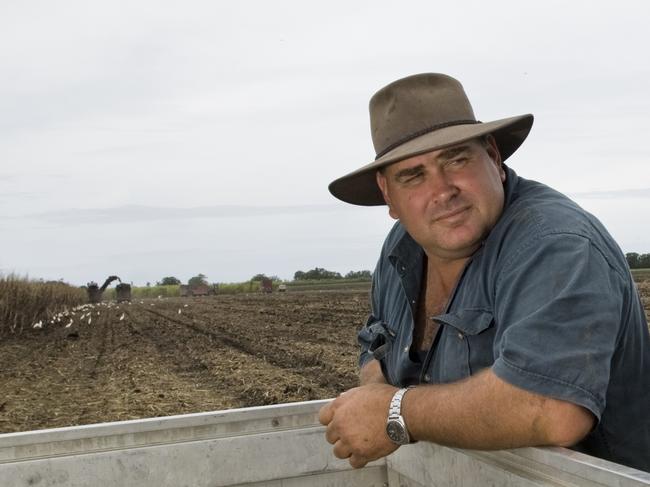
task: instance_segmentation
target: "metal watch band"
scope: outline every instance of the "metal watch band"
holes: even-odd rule
[[[391,400],[389,409],[388,414],[389,417],[396,417],[400,415],[401,409],[401,401],[407,389],[403,388],[396,392]]]
[[[394,395],[392,399],[390,404],[388,417],[396,417],[401,415],[401,405],[402,399],[404,395],[411,387],[407,388],[403,388],[397,391]]]

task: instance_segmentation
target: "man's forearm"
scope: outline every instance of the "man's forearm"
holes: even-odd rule
[[[377,360],[373,359],[367,363],[360,369],[359,376],[359,381],[361,386],[373,383],[386,383],[386,380],[382,372],[380,362]]]
[[[412,437],[418,440],[426,440],[449,446],[478,449],[498,449],[545,445],[570,446],[584,437],[591,429],[594,419],[592,414],[580,406],[531,393],[502,381],[490,369],[462,381],[441,385],[421,386],[409,391],[403,399],[402,413]]]
[[[501,380],[490,370],[486,370],[460,382],[438,385],[422,385],[408,391],[402,401],[402,415],[413,439],[431,441],[443,445],[474,449],[498,449],[544,445],[567,446],[575,444],[589,432],[594,422],[593,414],[574,404],[537,395],[511,385]],[[393,452],[397,447],[387,436],[385,428],[390,401],[397,390],[393,385],[370,382],[360,387],[354,388],[325,405],[319,413],[319,421],[326,426],[326,440],[334,445],[333,452],[339,458],[349,458],[350,464],[357,468]],[[376,368],[380,364],[370,362],[362,370],[367,379],[377,379]]]

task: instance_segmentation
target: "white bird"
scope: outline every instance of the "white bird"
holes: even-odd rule
[[[188,304],[184,304],[184,307],[188,307]]]
[[[123,312],[119,319],[120,321],[124,320],[125,316],[125,312],[124,314]]]
[[[92,318],[93,317],[89,317],[88,320],[88,324],[91,324]]]
[[[178,314],[181,314],[182,312],[183,311],[179,308],[178,310]]]

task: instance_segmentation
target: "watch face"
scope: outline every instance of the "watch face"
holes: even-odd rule
[[[406,443],[406,433],[404,427],[397,421],[388,421],[386,428],[387,434],[392,441],[399,444],[403,444]]]

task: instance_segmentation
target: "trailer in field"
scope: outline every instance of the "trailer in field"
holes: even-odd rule
[[[82,426],[0,435],[0,484],[14,487],[29,486],[49,487],[60,486],[150,487],[175,486],[218,487],[244,486],[261,487],[375,487],[476,486],[608,486],[627,487],[650,486],[650,474],[562,448],[527,448],[488,452],[448,448],[425,442],[404,446],[388,457],[371,463],[361,469],[352,469],[346,461],[336,459],[324,437],[324,428],[317,421],[318,410],[326,401],[306,402]]]
[[[132,298],[131,285],[126,283],[122,282],[116,286],[116,300],[118,303],[123,302],[129,302]]]
[[[219,287],[218,284],[208,285],[209,284],[186,285],[181,284],[179,287],[179,295],[182,297],[191,297],[216,295],[219,291]]]

